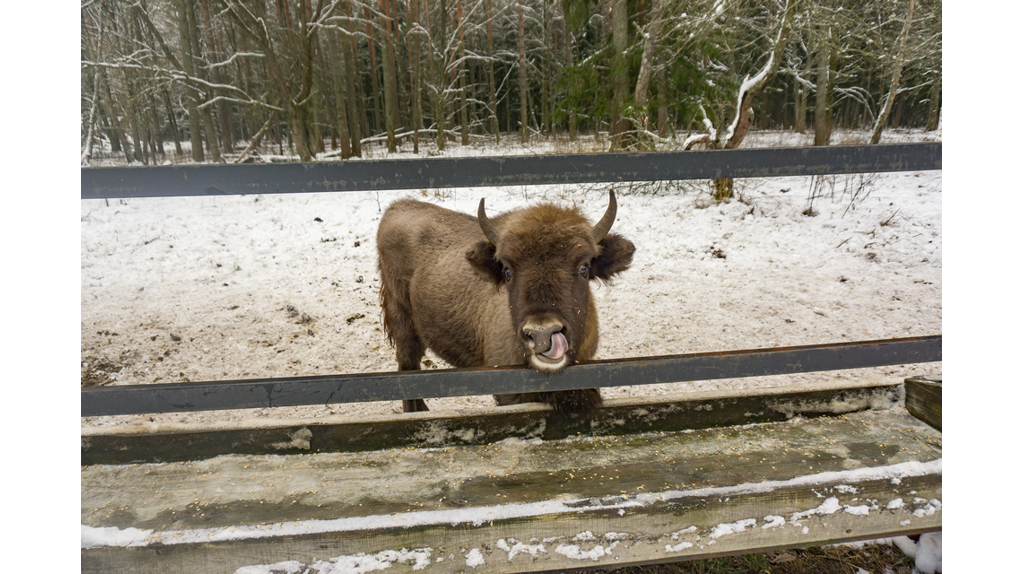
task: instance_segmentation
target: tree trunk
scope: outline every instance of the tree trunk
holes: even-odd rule
[[[96,123],[97,115],[96,113],[99,99],[98,85],[99,81],[98,76],[98,71],[94,72],[92,85],[93,91],[90,106],[89,116],[85,128],[86,132],[84,135],[82,143],[81,163],[83,166],[88,164],[92,157],[94,136],[93,138],[94,127]]]
[[[815,135],[813,146],[825,146],[829,144],[832,128],[832,80],[831,63],[833,59],[831,53],[830,32],[825,25],[824,29],[819,29],[819,34],[817,52],[817,74],[815,92],[815,102],[814,125]]]
[[[163,102],[167,111],[170,128],[172,133],[175,146],[175,152],[177,157],[181,157],[183,155],[183,151],[180,140],[181,135],[178,126],[169,92],[166,87],[161,89],[161,94],[163,98]]]
[[[519,79],[520,111],[520,127],[521,143],[526,145],[529,141],[527,107],[529,98],[528,89],[526,52],[525,43],[525,4],[524,0],[518,0],[518,25]]]
[[[410,79],[410,90],[412,101],[411,107],[413,138],[413,153],[419,154],[419,133],[423,123],[422,114],[422,89],[421,70],[420,39],[418,31],[414,33],[407,33],[406,37],[408,46]],[[420,24],[420,0],[410,0],[407,8],[409,20],[415,25]]]
[[[206,80],[205,69],[201,66],[196,66],[194,62],[202,59],[202,50],[200,39],[199,23],[194,4],[191,0],[182,0],[186,18],[185,22],[188,27],[188,38],[191,44],[183,60],[187,60],[191,65],[192,71],[188,73],[200,80]],[[210,153],[212,161],[220,162],[220,145],[218,135],[216,131],[210,106],[198,108],[203,126],[203,134],[206,144],[206,148]]]
[[[387,134],[387,146],[389,153],[397,153],[396,129],[398,124],[397,79],[393,29],[390,14],[390,0],[378,0],[378,6],[380,13],[380,24],[382,40],[382,45],[384,49],[383,60],[385,112],[385,122]]]
[[[457,50],[458,64],[457,72],[458,78],[459,104],[460,134],[460,144],[466,147],[469,143],[469,131],[466,77],[465,50],[465,39],[464,35],[465,29],[463,4],[463,0],[457,0],[456,5],[456,27],[458,38],[458,46]]]
[[[344,63],[344,71],[346,87],[349,127],[351,142],[352,156],[361,157],[362,122],[360,110],[360,101],[362,97],[361,84],[357,83],[358,71],[356,67],[358,59],[357,42],[351,28],[351,23],[346,23],[347,40],[342,43],[341,47]],[[343,9],[343,15],[347,17],[352,14],[347,3]]]
[[[658,131],[659,137],[664,138],[671,136],[674,142],[675,138],[675,130],[673,129],[670,134],[666,89],[667,79],[665,69],[661,68],[658,73],[656,84],[657,88],[657,95],[659,104],[657,109],[658,113]]]
[[[933,131],[937,130],[939,123],[939,119],[941,107],[941,98],[942,94],[941,85],[941,75],[938,74],[929,91],[929,109],[926,127],[926,131]]]
[[[440,0],[440,4],[438,9],[440,22],[440,49],[438,55],[433,60],[435,68],[434,73],[437,87],[434,96],[434,108],[436,119],[436,146],[438,151],[445,150],[447,113],[446,90],[447,82],[445,70],[447,59],[447,9],[445,0]]]
[[[654,54],[660,33],[661,21],[662,0],[651,0],[652,5],[651,10],[650,21],[644,36],[644,44],[639,73],[634,96],[635,111],[639,129],[642,137],[646,137],[645,133],[648,129],[648,106],[647,93],[653,66]]]
[[[550,18],[548,10],[548,2],[541,2],[541,16],[540,20],[542,44],[547,48],[541,53],[537,63],[540,71],[541,105],[541,115],[540,130],[546,138],[551,134],[551,130],[549,90],[550,60],[548,53],[551,49],[549,22]]]
[[[495,137],[495,143],[500,145],[500,132],[498,124],[497,111],[497,99],[494,66],[494,48],[492,22],[492,0],[485,0],[485,10],[486,26],[488,42],[488,72],[489,94],[488,102],[489,110],[489,123],[491,127],[491,132]]]
[[[365,29],[369,54],[371,87],[372,92],[371,96],[374,124],[372,128],[373,135],[380,133],[382,124],[381,119],[379,74],[377,68],[377,62],[375,42],[371,23],[372,21],[372,15],[368,7],[364,7],[364,15],[366,22]]]
[[[166,154],[163,141],[162,132],[158,111],[158,102],[155,94],[151,91],[147,99],[150,105],[148,106],[149,116],[149,123],[151,127],[150,132],[155,151],[161,158],[165,158]]]
[[[116,143],[116,147],[112,144],[112,151],[123,151],[127,162],[131,163],[133,158],[132,147],[123,128],[119,119],[116,106],[106,76],[105,70],[101,69],[99,75],[102,107],[106,114],[110,123],[114,136],[111,141]]]
[[[192,159],[196,162],[201,162],[205,161],[202,138],[200,113],[198,109],[199,95],[190,82],[185,83],[187,98],[186,106],[187,110]],[[191,49],[192,45],[191,36],[191,29],[188,23],[187,6],[188,0],[177,0],[178,24],[182,56],[181,61],[183,69],[188,76],[195,77]]]
[[[611,4],[612,34],[612,63],[611,76],[613,87],[612,118],[610,129],[610,151],[617,151],[629,147],[627,140],[629,128],[629,121],[623,113],[627,104],[629,77],[628,61],[626,55],[628,44],[628,9],[626,0],[612,0]]]
[[[232,6],[228,12],[260,45],[264,53],[263,58],[270,84],[276,91],[290,125],[289,135],[294,141],[296,150],[301,161],[311,161],[312,157],[307,140],[307,122],[303,105],[295,105],[289,90],[289,84],[286,80],[277,58],[277,52],[262,20],[265,16],[259,8],[263,5],[256,2],[257,13],[245,12],[250,21],[247,26],[240,12]],[[309,90],[308,82],[304,84],[300,90],[299,104],[302,103],[304,90]],[[287,26],[291,17],[286,13],[281,15],[283,26]]]
[[[896,97],[905,57],[907,40],[912,23],[914,7],[914,0],[909,0],[908,10],[899,42],[899,49],[893,64],[892,78],[886,99],[876,119],[871,138],[870,143],[875,144],[879,143],[881,134],[884,128]]]
[[[220,44],[220,39],[214,28],[209,7],[209,0],[202,0],[200,5],[203,17],[203,30],[211,62],[221,62],[223,51]],[[220,124],[220,138],[221,148],[224,153],[232,153],[234,147],[231,123],[230,106],[224,99],[217,101],[217,114]],[[211,67],[210,73],[211,80],[216,84],[222,84],[222,79],[219,67]],[[225,90],[215,90],[215,95],[222,97],[226,96]]]
[[[802,134],[806,132],[807,100],[808,90],[801,81],[797,74],[794,72],[794,101],[795,99],[793,128],[796,133]]]
[[[338,131],[338,137],[341,150],[341,158],[346,159],[352,156],[351,139],[348,118],[348,99],[351,95],[347,93],[347,79],[345,73],[344,59],[341,55],[347,42],[344,36],[339,30],[336,42],[328,40],[329,55],[333,71],[336,105],[336,119]]]

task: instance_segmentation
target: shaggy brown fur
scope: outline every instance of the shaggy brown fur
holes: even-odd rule
[[[391,205],[382,217],[377,236],[384,328],[395,347],[399,370],[417,370],[427,347],[456,367],[527,365],[546,372],[557,372],[571,364],[593,358],[598,346],[598,322],[589,282],[596,279],[606,280],[630,266],[635,246],[622,236],[608,232],[598,243],[592,235],[593,227],[578,209],[544,204],[488,218],[498,239],[496,245],[486,238],[476,217],[412,200],[401,200]],[[547,402],[560,413],[587,412],[602,405],[597,389],[495,396],[499,405],[527,402]],[[402,402],[406,411],[428,409],[421,398]],[[567,347],[562,359],[554,348],[562,343]]]

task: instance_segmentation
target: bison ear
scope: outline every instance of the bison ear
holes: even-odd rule
[[[635,249],[634,244],[623,236],[609,232],[599,243],[600,253],[594,260],[591,267],[594,276],[603,280],[607,280],[630,267]]]
[[[467,260],[475,270],[497,284],[501,284],[504,280],[502,264],[495,257],[496,249],[494,245],[487,241],[480,241],[471,249],[465,254]]]

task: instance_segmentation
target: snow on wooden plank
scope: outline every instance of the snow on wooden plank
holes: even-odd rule
[[[82,572],[189,572],[354,571],[376,565],[393,571],[474,572],[533,571],[611,565],[819,544],[941,528],[941,434],[898,407],[835,416],[682,431],[548,440],[511,438],[490,444],[298,455],[227,455],[196,462],[90,466],[82,468]]]
[[[885,408],[899,403],[904,387],[898,380],[866,383],[842,382],[791,385],[764,389],[725,389],[642,398],[607,399],[604,408],[590,417],[556,417],[548,405],[534,404],[443,412],[405,413],[372,417],[331,416],[312,419],[259,419],[225,423],[159,424],[123,427],[82,427],[81,460],[84,465],[198,460],[225,454],[300,454],[324,452],[354,452],[390,448],[488,444],[510,438],[554,440],[577,436],[619,435],[672,430],[694,429],[785,420],[798,416],[847,413],[870,408]]]

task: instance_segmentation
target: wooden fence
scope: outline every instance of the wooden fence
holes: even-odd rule
[[[610,400],[593,417],[557,418],[546,405],[533,404],[450,413],[407,413],[364,418],[278,419],[82,428],[82,571],[157,573],[326,573],[370,570],[491,573],[605,568],[861,540],[940,530],[942,512],[941,379],[801,385]],[[941,169],[941,144],[735,150],[700,152],[366,161],[300,164],[82,169],[82,199],[371,190],[837,174]],[[543,376],[525,368],[462,369],[89,388],[82,390],[82,416],[196,411],[618,386],[795,373],[941,361],[941,334],[927,337],[600,361],[577,365],[556,376]]]

